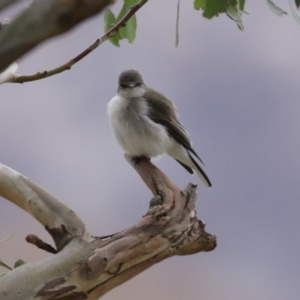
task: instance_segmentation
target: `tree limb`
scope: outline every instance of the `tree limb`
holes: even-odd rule
[[[115,0],[80,0],[61,0],[59,1],[47,0],[35,1],[14,20],[10,25],[3,28],[0,33],[0,73],[13,62],[35,47],[42,42],[51,37],[58,35],[67,31],[78,24],[82,21],[100,12],[109,5],[115,2]]]
[[[116,24],[100,38],[79,54],[66,63],[60,66],[48,71],[39,72],[35,74],[29,75],[17,75],[12,78],[10,82],[17,83],[21,83],[38,80],[46,78],[60,73],[71,69],[71,67],[82,59],[115,34],[121,27],[125,26],[128,20],[144,5],[149,1],[147,0],[141,0],[140,2],[133,6],[131,8],[125,16]]]
[[[75,236],[80,236],[85,240],[89,240],[89,234],[86,229],[84,224],[78,216],[64,204],[48,192],[24,176],[8,167],[0,163],[0,195],[21,208],[30,214],[46,228],[53,238],[58,250],[63,248],[66,243]]]
[[[176,255],[184,255],[213,250],[216,246],[216,237],[204,231],[204,223],[197,219],[195,206],[196,198],[196,185],[189,184],[185,190],[181,191],[158,169],[150,161],[142,160],[136,165],[130,157],[126,157],[153,193],[151,205],[146,215],[133,226],[113,235],[102,238],[95,238],[91,240],[83,239],[81,235],[73,235],[63,249],[58,249],[58,253],[39,262],[29,263],[10,271],[0,278],[0,298],[4,300],[18,300],[29,299],[50,300],[97,299],[112,289],[135,276],[153,265],[169,257]],[[12,170],[0,172],[0,193],[36,217],[28,203],[28,196],[36,194],[39,189],[31,182],[23,176]],[[48,194],[43,191],[38,193],[40,201],[51,202]],[[60,217],[64,221],[67,211],[63,210]],[[53,198],[54,204],[59,200]],[[34,193],[28,190],[28,185]],[[13,179],[6,178],[13,175]],[[21,204],[23,200],[26,204]]]

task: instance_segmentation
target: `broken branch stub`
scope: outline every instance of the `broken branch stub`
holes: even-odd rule
[[[196,185],[189,184],[185,190],[181,191],[158,169],[149,161],[143,160],[136,164],[132,162],[130,157],[126,157],[153,193],[154,198],[148,211],[135,225],[118,233],[104,237],[95,237],[87,239],[81,234],[70,234],[70,227],[65,224],[61,224],[60,229],[67,234],[69,238],[64,248],[58,249],[58,253],[39,262],[29,263],[9,272],[0,278],[0,300],[47,299],[57,300],[62,299],[97,299],[112,289],[132,278],[158,262],[175,255],[187,255],[203,251],[212,251],[216,246],[216,237],[206,232],[202,221],[198,220],[195,207],[196,197]],[[8,191],[1,193],[2,181],[0,169],[0,195],[11,195]],[[45,196],[47,204],[49,200],[45,193],[38,192],[41,202]],[[48,246],[36,239],[42,249],[47,250]],[[26,279],[30,273],[30,284],[26,283]],[[18,189],[18,201],[23,200],[19,195],[20,189]],[[26,205],[17,204],[26,210]],[[69,209],[65,209],[61,214],[66,214]],[[64,220],[64,216],[60,216],[60,220]],[[36,194],[38,189],[32,189]],[[13,202],[14,196],[9,198]],[[86,227],[82,226],[84,233]],[[36,215],[30,212],[35,217]]]

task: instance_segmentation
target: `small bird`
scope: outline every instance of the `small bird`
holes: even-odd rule
[[[167,154],[176,160],[192,175],[195,171],[206,187],[212,187],[211,183],[208,177],[196,161],[192,155],[194,155],[203,165],[203,162],[194,150],[188,133],[178,119],[179,115],[176,107],[173,102],[157,91],[146,86],[142,76],[137,70],[126,70],[120,74],[118,81],[119,85],[117,95],[110,100],[108,104],[108,114],[111,126],[116,139],[126,154],[134,158],[143,157],[152,158],[163,154]]]

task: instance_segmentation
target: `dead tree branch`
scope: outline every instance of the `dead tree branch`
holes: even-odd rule
[[[88,241],[89,233],[87,232],[84,224],[78,216],[64,204],[52,195],[30,180],[26,177],[6,166],[0,163],[0,196],[12,202],[30,214],[46,228],[53,238],[58,250],[62,249],[67,242],[75,236],[79,236]],[[33,241],[32,237],[30,240]]]
[[[25,264],[20,267],[9,272],[0,278],[0,296],[1,300],[45,299],[50,300],[97,299],[109,291],[155,264],[169,257],[176,255],[187,255],[204,251],[212,251],[216,246],[216,237],[206,232],[202,221],[197,219],[195,204],[196,200],[196,185],[189,184],[185,190],[181,191],[158,169],[149,161],[140,161],[138,165],[133,164],[130,158],[126,157],[152,192],[154,197],[151,201],[151,205],[145,216],[132,227],[110,236],[103,238],[89,238],[81,221],[64,205],[51,195],[18,173],[4,166],[0,167],[0,194],[30,213],[43,224],[51,228],[50,233],[56,230],[68,235],[63,247],[57,249],[58,253],[39,262]],[[38,208],[33,208],[33,200]],[[53,212],[48,211],[51,206]],[[75,224],[79,228],[72,228]],[[53,217],[53,221],[49,220]]]

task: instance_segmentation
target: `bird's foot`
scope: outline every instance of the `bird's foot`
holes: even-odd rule
[[[136,163],[135,164],[136,167],[141,161],[150,161],[150,158],[146,156],[136,156],[131,158],[132,162]]]
[[[150,206],[149,206],[150,208],[154,206],[161,205],[163,204],[163,197],[160,195],[155,196],[157,197],[152,198],[150,202]]]

